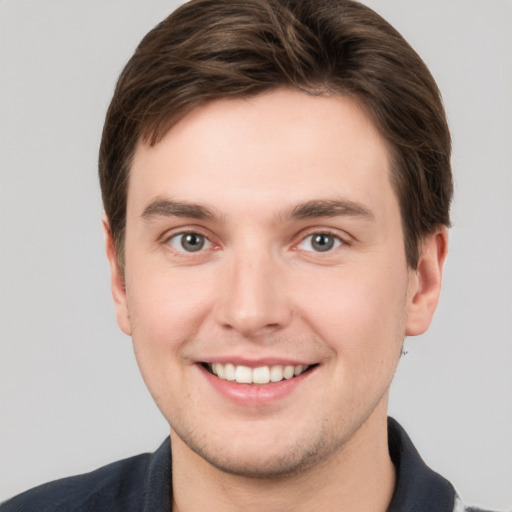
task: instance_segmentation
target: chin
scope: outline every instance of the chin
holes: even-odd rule
[[[330,457],[336,448],[335,444],[321,428],[317,436],[303,432],[293,432],[289,430],[274,435],[270,432],[261,431],[250,434],[243,432],[220,437],[210,436],[206,439],[197,439],[193,432],[186,433],[174,428],[171,437],[178,436],[184,445],[213,467],[227,474],[243,477],[266,479],[291,476],[306,472],[311,467]]]
[[[223,454],[223,455],[205,452],[195,452],[215,468],[225,473],[242,477],[265,479],[285,477],[295,475],[306,472],[308,468],[315,465],[320,457],[322,450],[310,446],[301,450],[292,450],[285,453],[282,449],[277,453],[273,453],[262,455],[260,449],[258,453]]]

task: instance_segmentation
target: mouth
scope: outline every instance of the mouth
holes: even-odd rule
[[[242,365],[236,365],[232,363],[200,363],[208,372],[222,380],[244,384],[264,385],[292,379],[312,370],[318,364],[308,365],[284,365],[262,366],[253,368]]]

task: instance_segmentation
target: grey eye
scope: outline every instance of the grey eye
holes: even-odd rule
[[[311,244],[313,248],[317,251],[322,252],[328,251],[334,247],[334,239],[331,235],[325,234],[318,234],[312,236]]]
[[[205,248],[210,242],[204,236],[197,233],[181,233],[171,237],[169,240],[169,244],[175,249],[179,251],[190,252],[197,252]]]
[[[338,247],[342,244],[342,240],[337,237],[328,233],[315,233],[304,238],[299,245],[300,250],[319,252],[326,252]]]

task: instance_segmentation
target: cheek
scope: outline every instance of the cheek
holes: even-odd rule
[[[158,272],[147,271],[138,275],[127,275],[127,299],[132,331],[132,339],[136,360],[145,383],[158,406],[166,416],[168,404],[174,402],[179,398],[174,394],[178,389],[182,399],[186,390],[180,385],[184,381],[187,362],[183,358],[183,347],[196,337],[201,315],[203,301],[201,294],[204,289],[196,279],[181,279],[179,275],[163,272],[160,268]]]
[[[209,288],[204,278],[200,273],[188,272],[184,273],[159,270],[148,271],[141,275],[127,276],[127,299],[134,344],[139,350],[150,351],[156,354],[176,348],[181,344],[194,337],[204,314]]]
[[[407,283],[407,271],[389,270],[385,272],[365,265],[364,271],[359,272],[354,268],[342,268],[323,278],[319,276],[308,281],[308,293],[303,295],[304,315],[321,337],[340,357],[351,361],[354,368],[373,360],[377,365],[379,360],[383,362],[390,357],[395,358],[395,351],[392,346],[400,347],[405,333],[405,323]]]

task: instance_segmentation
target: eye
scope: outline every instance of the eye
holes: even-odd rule
[[[192,232],[186,233],[180,233],[173,236],[168,239],[169,245],[178,251],[185,252],[197,252],[202,250],[211,246],[211,242],[204,236],[200,234]]]
[[[327,252],[338,247],[342,245],[342,240],[338,237],[329,233],[315,233],[305,237],[297,247],[301,250],[319,252]]]

